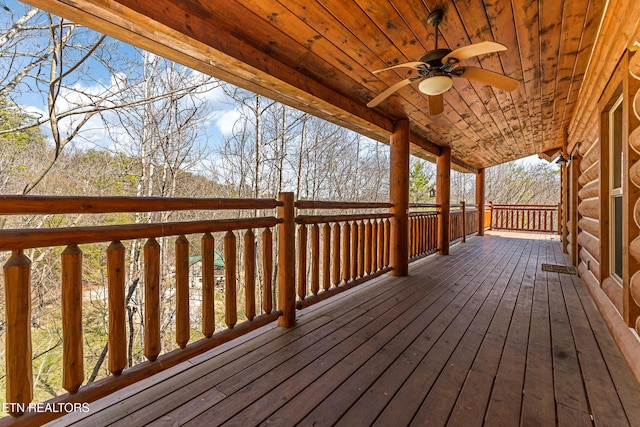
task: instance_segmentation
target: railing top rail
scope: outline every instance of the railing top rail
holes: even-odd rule
[[[271,227],[283,221],[274,217],[251,218],[182,222],[174,222],[158,224],[137,224],[102,226],[94,226],[72,227],[45,229],[16,229],[0,230],[0,251],[46,247],[61,246],[72,244],[83,244],[156,237],[160,237],[224,231]]]
[[[148,197],[101,197],[49,196],[28,196],[0,195],[0,215],[55,214],[88,213],[150,212],[189,210],[224,210],[247,209],[273,209],[283,204],[279,201],[274,199],[242,199],[220,198],[170,198]]]
[[[426,212],[422,211],[424,212],[410,212],[409,215],[410,217],[423,216],[436,216],[440,213],[437,211],[430,211]]]
[[[393,207],[393,203],[383,202],[351,202],[329,201],[305,200],[299,200],[295,202],[295,206],[299,209],[368,209],[389,208]]]
[[[340,215],[298,215],[295,220],[297,224],[303,225],[304,224],[313,224],[328,223],[352,221],[364,220],[379,219],[390,218],[394,215],[390,213],[373,213],[369,214],[362,214]]]
[[[549,204],[494,204],[493,207],[496,208],[517,208],[530,208],[549,209],[554,208],[552,209],[557,209],[559,205]]]
[[[410,203],[409,206],[411,208],[439,208],[440,206],[439,204],[419,203]]]

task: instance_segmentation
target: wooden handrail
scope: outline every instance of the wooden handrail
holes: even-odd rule
[[[377,209],[390,208],[394,205],[387,202],[343,202],[327,201],[305,200],[299,200],[295,202],[295,207],[299,209]]]
[[[161,298],[163,250],[156,238],[176,236],[173,270],[175,305],[175,339],[179,349],[169,360],[183,360],[188,355],[194,356],[193,349],[207,349],[222,341],[213,337],[215,328],[214,303],[214,232],[225,232],[225,268],[228,286],[225,286],[225,318],[229,331],[247,331],[280,317],[285,311],[274,311],[271,282],[273,270],[271,228],[287,219],[282,216],[163,223],[28,229],[0,229],[0,250],[11,250],[12,255],[4,266],[7,341],[5,351],[9,363],[7,367],[7,400],[26,406],[33,397],[30,305],[31,293],[31,261],[24,254],[24,249],[62,247],[60,268],[61,274],[62,341],[63,352],[61,386],[68,391],[70,401],[75,396],[92,396],[83,401],[89,401],[114,391],[111,384],[122,384],[120,378],[141,378],[170,366],[163,363],[152,369],[137,370],[137,365],[125,370],[127,358],[125,291],[126,250],[121,241],[136,239],[147,239],[142,249],[143,313],[144,338],[142,352],[148,363],[166,359],[161,355],[161,305],[166,304]],[[41,214],[129,212],[148,212],[164,210],[242,209],[271,209],[284,206],[284,201],[265,199],[234,200],[230,199],[175,199],[0,196],[0,212],[14,214],[34,213]],[[84,380],[82,322],[83,281],[82,252],[78,244],[111,243],[106,250],[107,307],[109,318],[108,371],[113,375],[103,390],[81,386]],[[190,296],[191,291],[189,251],[191,245],[186,235],[202,234],[202,319],[202,330],[206,338],[197,342],[195,347],[189,343],[191,336]],[[256,313],[256,239],[253,231],[262,227],[263,314]],[[244,255],[244,313],[247,320],[241,319],[238,328],[235,258]],[[244,251],[238,255],[234,230],[244,230]],[[295,313],[295,297],[281,307]],[[240,334],[221,331],[215,337],[236,336]],[[290,204],[290,227],[294,227],[292,202]],[[287,269],[281,269],[280,277],[285,275]],[[20,415],[20,409],[11,415]]]
[[[370,214],[332,215],[323,215],[325,216],[318,215],[310,216],[300,215],[295,218],[297,224],[304,224],[308,225],[313,224],[329,223],[351,221],[355,221],[371,219],[383,219],[392,217],[392,214],[388,213],[379,213],[377,214],[374,213]]]
[[[169,198],[147,197],[80,197],[58,196],[24,196],[2,195],[0,199],[0,215],[55,214],[86,213],[152,212],[167,211],[200,210],[216,210],[273,209],[281,205],[280,201],[273,199],[238,199],[216,198]]]
[[[134,224],[115,226],[103,226],[73,227],[50,229],[24,229],[0,230],[0,250],[9,250],[56,246],[63,246],[69,244],[82,244],[156,237],[176,236],[183,234],[190,234],[270,227],[277,225],[281,220],[274,217],[262,217],[258,218],[251,218],[186,222],[178,222],[159,224]]]
[[[506,208],[515,208],[519,209],[523,208],[546,209],[557,209],[559,205],[543,205],[521,204],[523,205],[518,204],[494,203],[493,205],[494,209],[497,208],[505,209]]]
[[[61,266],[66,278],[62,282],[64,329],[63,385],[71,394],[53,400],[72,401],[80,396],[86,401],[102,396],[124,385],[130,384],[227,339],[277,319],[282,326],[292,326],[296,320],[296,306],[304,307],[390,271],[391,212],[295,216],[295,209],[389,209],[393,204],[319,201],[293,201],[293,193],[282,193],[279,199],[160,199],[156,198],[0,196],[0,214],[38,214],[152,212],[169,210],[278,209],[276,216],[166,223],[68,227],[53,229],[0,229],[0,250],[12,250],[12,258],[4,265],[7,314],[14,322],[7,322],[7,354],[14,358],[7,374],[9,395],[16,402],[30,402],[32,386],[22,381],[31,370],[31,339],[25,331],[30,328],[30,312],[15,311],[30,304],[30,262],[22,250],[45,247],[65,247]],[[80,244],[110,242],[106,254],[109,325],[109,370],[113,375],[106,380],[82,388],[81,317],[82,277]],[[138,365],[126,369],[125,268],[126,250],[121,240],[147,239],[143,249],[144,309],[144,369]],[[175,252],[176,342],[180,349],[167,355],[161,354],[160,323],[162,253],[158,238],[175,236]],[[427,212],[410,212],[409,217],[409,257],[415,259],[437,252],[439,204],[411,204],[412,209],[435,209]],[[202,331],[206,338],[190,344],[189,294],[189,235],[201,234],[202,270]],[[223,239],[225,264],[224,319],[227,330],[215,333],[214,237],[211,233],[226,233]],[[477,231],[473,221],[476,204],[452,204],[451,225],[458,224],[463,237]],[[257,247],[259,235],[253,231],[262,230],[262,262],[263,314],[259,314],[256,302]],[[278,225],[277,280],[277,309],[272,301],[273,245],[271,229]],[[235,282],[244,280],[244,301],[237,302]],[[244,270],[237,271],[235,266],[244,260]],[[233,230],[245,230],[236,235]],[[299,239],[296,252],[296,234]]]
[[[412,203],[408,206],[411,208],[439,208],[440,206],[439,204],[421,203]]]

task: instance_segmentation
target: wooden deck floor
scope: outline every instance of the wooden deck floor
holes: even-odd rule
[[[581,281],[575,276],[541,271],[541,263],[566,264],[558,242],[549,236],[495,233],[454,246],[449,257],[435,256],[412,265],[409,278],[383,278],[303,312],[295,328],[266,327],[237,342],[232,342],[91,405],[90,415],[72,414],[51,424],[66,425],[76,421],[83,425],[227,425],[402,426],[406,425],[495,426],[534,426],[640,425],[640,390]]]

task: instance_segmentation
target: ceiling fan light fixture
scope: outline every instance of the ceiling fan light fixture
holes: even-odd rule
[[[453,82],[451,77],[444,75],[440,75],[427,78],[421,81],[418,88],[421,92],[431,96],[439,95],[445,92],[451,88]]]

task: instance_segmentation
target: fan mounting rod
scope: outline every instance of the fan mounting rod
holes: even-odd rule
[[[443,9],[437,9],[432,11],[427,18],[426,22],[430,25],[434,27],[435,31],[435,49],[437,49],[438,43],[438,26],[442,21],[444,13]]]

